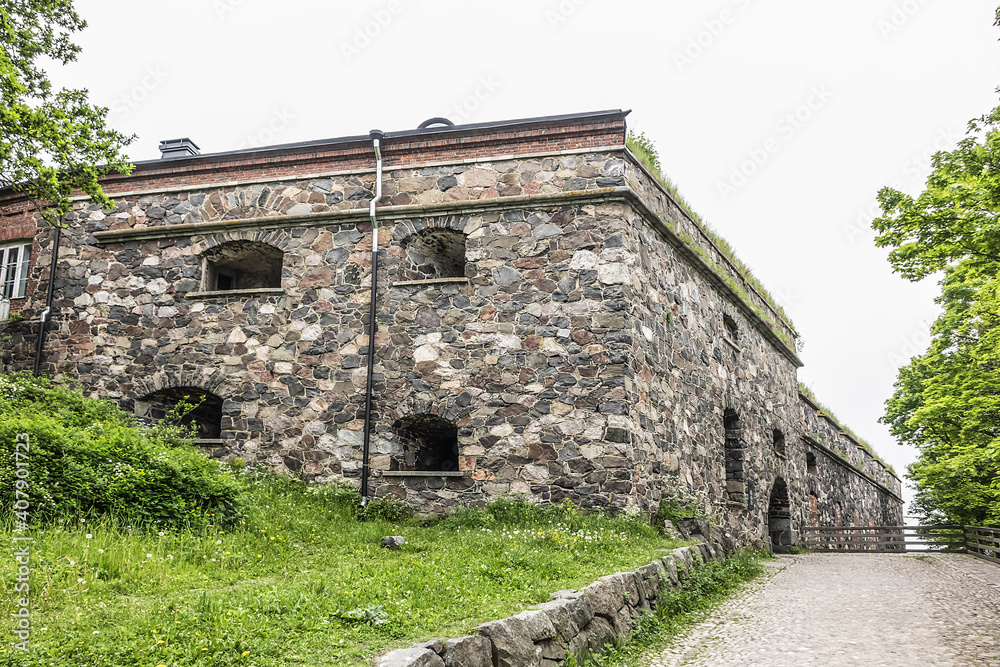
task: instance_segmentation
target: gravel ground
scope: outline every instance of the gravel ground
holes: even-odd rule
[[[1000,665],[1000,566],[965,555],[813,554],[782,556],[766,564],[770,571],[720,606],[661,653],[648,655],[651,667],[679,666],[765,665],[772,667],[811,665],[886,665],[911,667],[925,665]]]

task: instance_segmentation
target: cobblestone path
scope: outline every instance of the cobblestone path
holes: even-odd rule
[[[814,554],[781,556],[769,565],[769,572],[723,604],[662,652],[648,656],[652,667],[689,666],[764,665],[771,667],[810,665],[884,665],[912,667],[926,665],[1000,665],[1000,566],[963,555],[925,555]]]

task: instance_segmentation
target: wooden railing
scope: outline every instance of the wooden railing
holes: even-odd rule
[[[966,553],[1000,564],[1000,529],[964,526]]]
[[[955,525],[935,526],[898,526],[805,527],[801,529],[803,547],[813,552],[884,553],[933,552],[971,553],[967,540],[968,530],[993,530],[972,528]],[[1000,531],[996,531],[994,547],[1000,548]],[[994,551],[993,556],[999,555]]]

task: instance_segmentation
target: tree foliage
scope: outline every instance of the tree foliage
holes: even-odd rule
[[[972,524],[1000,525],[1000,224],[1000,107],[970,123],[968,135],[953,151],[936,153],[924,191],[915,198],[891,188],[882,189],[878,196],[884,214],[873,222],[878,246],[891,248],[889,259],[895,271],[913,282],[940,273],[941,292],[936,300],[944,310],[933,325],[930,348],[901,369],[883,421],[901,442],[917,447],[920,456],[908,471],[918,488],[914,509],[928,520]]]
[[[73,190],[81,190],[105,206],[112,204],[97,181],[108,172],[130,173],[131,165],[121,153],[122,148],[135,139],[106,127],[107,109],[89,104],[87,90],[63,88],[56,91],[38,61],[49,58],[63,65],[75,60],[80,50],[70,39],[71,34],[87,26],[73,8],[72,0],[5,0],[0,6],[0,186],[20,190],[45,206],[45,216],[50,221],[57,215],[68,211]]]

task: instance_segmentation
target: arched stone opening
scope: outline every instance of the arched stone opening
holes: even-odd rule
[[[280,288],[283,254],[280,249],[260,241],[236,240],[221,244],[204,253],[204,276],[203,289],[207,291],[219,291],[266,288]]]
[[[402,240],[401,245],[407,254],[400,277],[406,280],[417,280],[442,278],[465,277],[466,253],[466,237],[461,231],[444,228],[428,228],[414,233]]]
[[[815,475],[818,474],[818,469],[816,456],[812,452],[807,452],[806,455],[807,470],[807,474]]]
[[[194,387],[173,387],[158,390],[135,401],[135,413],[141,420],[154,423],[163,419],[182,402],[195,406],[180,419],[183,426],[194,426],[197,440],[215,440],[220,438],[222,430],[223,399],[213,393]]]
[[[798,534],[792,529],[791,509],[786,482],[780,477],[775,480],[769,497],[768,512],[768,530],[772,551],[785,551],[796,543]]]
[[[402,446],[402,451],[390,458],[390,471],[458,471],[458,430],[455,424],[445,419],[432,414],[418,414],[403,418],[394,423],[393,427]]]

